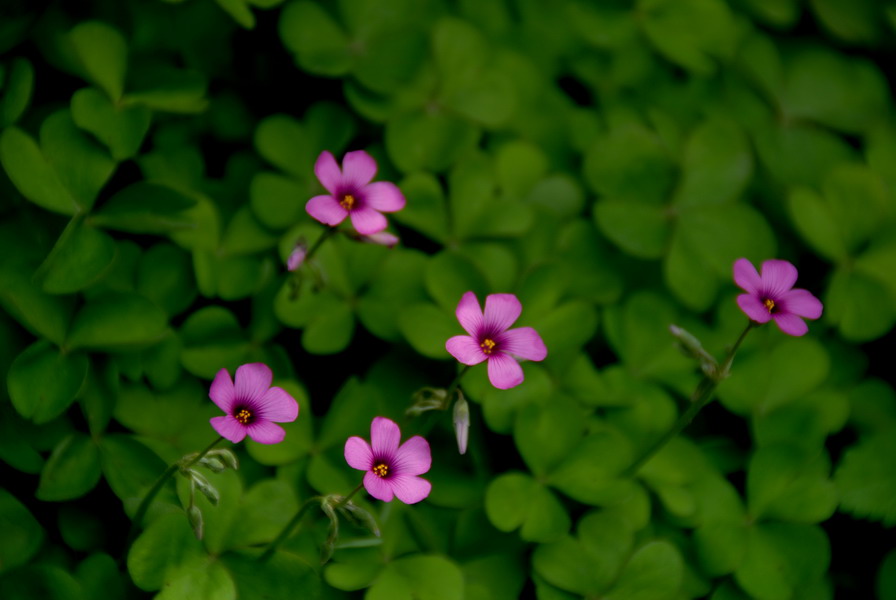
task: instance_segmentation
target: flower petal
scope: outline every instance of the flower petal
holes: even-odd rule
[[[795,266],[789,262],[784,260],[773,259],[763,262],[761,269],[762,291],[775,301],[792,288],[796,281],[798,276],[798,272]]]
[[[357,436],[353,436],[347,439],[344,448],[344,456],[348,465],[355,469],[364,471],[368,471],[372,468],[374,457],[370,446],[364,439]]]
[[[270,421],[263,420],[259,420],[248,426],[248,434],[251,439],[258,443],[265,444],[275,444],[281,442],[285,437],[285,430],[280,426]]]
[[[521,304],[515,295],[503,293],[501,294],[491,294],[486,297],[484,316],[484,321],[486,329],[490,332],[496,333],[505,331],[516,321],[522,310]]]
[[[379,232],[386,228],[387,224],[387,220],[382,214],[367,206],[361,206],[361,207],[351,211],[350,216],[352,224],[357,231],[363,235],[371,235]]]
[[[348,186],[359,188],[363,187],[371,181],[376,173],[377,169],[377,165],[375,161],[366,151],[361,150],[346,153],[343,158],[342,165],[342,171],[343,183]]]
[[[517,361],[513,359],[510,355],[502,353],[497,353],[489,357],[488,362],[488,374],[490,382],[498,389],[508,389],[516,386],[523,382],[524,378],[523,370]]]
[[[457,360],[463,364],[472,366],[480,363],[488,358],[476,340],[470,336],[458,335],[460,336],[454,336],[446,341],[446,350]]]
[[[240,366],[236,371],[235,378],[235,402],[245,402],[249,403],[259,411],[261,408],[260,401],[270,387],[272,379],[272,373],[269,367],[263,363],[251,363]]]
[[[341,223],[349,213],[334,197],[327,195],[319,195],[311,198],[306,204],[306,212],[312,217],[318,221],[326,225],[335,226]]]
[[[209,396],[214,403],[226,413],[230,414],[233,403],[234,395],[234,386],[229,373],[226,368],[222,368],[216,375],[210,387]]]
[[[332,154],[328,151],[323,151],[316,160],[314,168],[315,174],[320,182],[331,194],[335,194],[342,185],[343,181],[343,177],[337,162]]]
[[[424,499],[430,494],[432,486],[428,480],[414,476],[400,475],[389,479],[388,483],[391,487],[396,497],[405,504],[413,504],[419,502]]]
[[[745,258],[741,258],[736,260],[733,266],[733,274],[735,283],[744,290],[751,293],[757,293],[761,286],[762,281],[760,276],[751,262]]]
[[[382,459],[392,461],[398,449],[400,441],[400,430],[398,425],[393,421],[384,417],[375,417],[371,424],[371,445],[373,454],[376,459]]]
[[[406,199],[398,187],[393,183],[384,181],[372,183],[366,186],[363,191],[363,196],[366,204],[379,211],[386,212],[395,212],[403,209],[406,204]]]
[[[226,439],[234,443],[237,443],[243,440],[247,433],[247,427],[241,424],[232,416],[228,414],[229,415],[210,418],[210,423],[217,433]]]
[[[823,306],[820,300],[818,299],[807,290],[803,289],[793,289],[782,296],[781,301],[784,311],[795,314],[802,317],[813,319],[821,318],[823,310]]]
[[[431,452],[429,443],[422,436],[413,436],[402,444],[396,452],[392,465],[396,476],[405,475],[418,475],[428,472],[431,466]]]
[[[509,330],[499,336],[499,346],[503,352],[509,353],[524,359],[539,361],[543,360],[547,355],[547,350],[539,334],[532,327],[522,327]]]
[[[363,482],[364,486],[368,493],[375,498],[385,502],[390,502],[394,496],[392,487],[387,480],[378,476],[370,470],[364,475]]]
[[[773,315],[775,322],[783,333],[793,336],[801,336],[808,332],[808,327],[801,317],[791,313],[780,313]]]
[[[392,249],[400,241],[398,237],[388,232],[382,231],[381,232],[367,236],[362,236],[361,239],[362,242],[385,246]]]
[[[261,418],[269,421],[280,422],[291,422],[296,420],[299,412],[299,406],[296,400],[287,392],[281,388],[277,387],[272,387],[261,397],[259,405],[259,411]]]
[[[458,304],[456,311],[456,316],[461,325],[466,332],[475,338],[480,335],[484,321],[482,312],[476,296],[474,292],[468,291],[462,297]]]
[[[737,302],[742,311],[751,319],[759,323],[765,323],[769,321],[772,316],[767,308],[764,304],[757,296],[750,294],[742,294],[737,297]]]

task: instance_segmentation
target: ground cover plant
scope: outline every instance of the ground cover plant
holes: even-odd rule
[[[822,600],[833,597],[896,599],[896,409],[891,360],[896,320],[896,120],[892,91],[896,3],[884,0],[133,0],[10,0],[0,3],[0,313],[0,462],[0,597],[5,600],[370,598],[383,599]]]

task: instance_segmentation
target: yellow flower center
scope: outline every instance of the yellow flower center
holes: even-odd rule
[[[387,477],[389,470],[388,465],[384,463],[379,463],[372,468],[373,473],[374,473],[381,478]]]
[[[770,314],[771,313],[775,307],[775,303],[772,299],[767,298],[763,301],[765,306],[768,310]]]
[[[244,425],[248,423],[252,418],[252,412],[244,407],[235,415],[235,419],[240,423]]]
[[[345,194],[341,200],[340,199],[340,204],[344,209],[349,210],[353,210],[356,200],[353,195],[349,194]]]
[[[490,338],[486,338],[481,342],[480,346],[483,351],[486,355],[490,355],[493,351],[496,345],[495,341]]]

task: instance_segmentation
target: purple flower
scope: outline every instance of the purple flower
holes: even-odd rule
[[[223,437],[235,443],[242,441],[246,435],[258,443],[267,444],[279,443],[284,439],[285,431],[274,422],[292,422],[297,418],[299,409],[297,402],[290,394],[278,387],[271,387],[272,373],[269,367],[261,362],[241,365],[236,371],[234,385],[227,369],[220,369],[210,387],[209,397],[227,415],[210,418],[211,425]]]
[[[486,298],[484,315],[474,293],[470,291],[463,295],[456,310],[456,315],[462,327],[469,335],[455,336],[446,341],[446,350],[460,362],[466,365],[475,365],[487,360],[489,380],[498,389],[508,389],[520,384],[524,379],[523,370],[515,358],[541,361],[547,356],[547,350],[538,333],[530,327],[508,329],[521,314],[522,306],[514,294],[490,294]]]
[[[380,212],[395,212],[404,208],[406,201],[398,187],[390,182],[380,182],[370,183],[377,170],[377,165],[373,158],[364,151],[348,152],[344,157],[341,171],[332,153],[325,151],[319,155],[315,165],[315,173],[320,182],[330,194],[312,197],[306,204],[306,211],[315,219],[327,225],[336,226],[349,216],[354,227],[360,235],[370,235],[382,231],[387,225],[386,219]]]
[[[401,436],[399,426],[389,418],[375,417],[371,424],[371,444],[354,435],[347,440],[344,449],[344,455],[347,462],[351,467],[366,472],[363,481],[364,486],[370,495],[385,502],[391,501],[394,496],[406,504],[416,503],[427,497],[431,490],[431,482],[417,476],[429,471],[431,464],[430,446],[422,436],[413,436],[399,446]]]
[[[295,245],[287,260],[287,270],[290,272],[296,271],[303,263],[308,251],[307,245],[303,240],[299,240]]]
[[[806,289],[793,289],[798,273],[793,264],[783,260],[766,260],[761,267],[761,276],[749,260],[741,258],[734,262],[733,270],[735,283],[748,293],[737,297],[737,304],[750,319],[759,323],[765,323],[772,319],[784,333],[794,336],[802,336],[809,330],[802,318],[817,319],[822,315],[823,304]]]

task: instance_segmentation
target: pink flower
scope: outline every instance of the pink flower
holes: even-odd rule
[[[541,361],[547,356],[547,350],[538,333],[530,327],[508,329],[521,314],[522,306],[514,294],[493,294],[486,297],[484,315],[474,293],[470,291],[463,295],[456,310],[456,315],[461,325],[469,336],[455,336],[446,341],[446,350],[460,362],[466,365],[475,365],[487,360],[489,380],[498,389],[508,389],[520,384],[524,379],[523,370],[515,358]]]
[[[385,502],[391,501],[394,496],[406,504],[416,503],[427,497],[431,490],[431,482],[417,476],[429,471],[431,464],[430,446],[422,436],[414,436],[399,445],[401,435],[398,425],[390,419],[376,416],[371,423],[371,444],[354,435],[347,440],[344,449],[344,455],[347,462],[351,467],[366,472],[363,481],[364,486],[370,495]]]
[[[741,258],[734,262],[733,270],[735,283],[748,293],[737,297],[737,304],[750,319],[759,323],[765,323],[772,319],[784,333],[794,336],[802,336],[809,330],[802,318],[817,319],[822,315],[823,304],[806,289],[792,289],[797,279],[798,273],[793,264],[783,260],[766,260],[761,267],[761,276],[749,260]]]
[[[377,170],[377,165],[373,158],[364,151],[349,152],[344,157],[341,171],[332,153],[325,151],[319,155],[315,165],[315,173],[320,182],[330,194],[312,197],[306,204],[306,211],[315,219],[327,225],[337,226],[349,215],[354,228],[362,235],[370,235],[382,231],[387,225],[386,219],[380,212],[395,212],[404,208],[406,201],[398,187],[390,182],[380,182],[370,183]]]
[[[246,435],[258,443],[267,444],[279,443],[284,439],[285,431],[274,422],[292,422],[297,418],[299,409],[297,402],[290,394],[278,387],[271,387],[272,373],[269,367],[262,363],[253,363],[240,366],[235,375],[236,385],[232,382],[227,369],[220,369],[210,387],[209,397],[227,415],[210,418],[211,425],[223,437],[235,443],[242,441]]]

